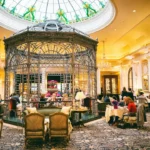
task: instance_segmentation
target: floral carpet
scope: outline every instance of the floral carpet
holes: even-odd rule
[[[144,128],[141,129],[131,128],[122,129],[115,126],[110,126],[105,122],[105,118],[100,119],[84,124],[87,126],[85,127],[74,127],[74,128],[71,134],[71,138],[69,142],[63,138],[52,138],[51,142],[50,143],[47,139],[44,144],[39,140],[33,141],[33,140],[28,142],[28,146],[24,148],[24,135],[23,130],[22,128],[9,126],[6,124],[4,124],[2,134],[2,136],[0,140],[0,150],[21,150],[25,149],[30,150],[30,149],[35,150],[150,150],[150,113],[147,113],[147,121],[144,125]]]

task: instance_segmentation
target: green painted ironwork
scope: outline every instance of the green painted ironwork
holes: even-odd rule
[[[76,22],[78,22],[82,20],[78,17],[80,16],[76,14],[75,16],[76,20]]]
[[[3,8],[5,4],[5,0],[0,0],[0,4]]]
[[[11,11],[9,12],[14,15],[16,10],[16,7],[13,7]]]
[[[98,12],[93,8],[92,8],[91,4],[87,3],[88,2],[83,2],[83,8],[84,8],[86,12],[86,16],[88,17],[92,16]]]
[[[33,6],[29,8],[28,9],[23,15],[24,19],[31,20],[29,21],[34,21],[35,19],[34,11],[35,12],[36,11],[34,6]]]
[[[45,1],[37,0],[33,0],[33,4],[31,6],[30,0],[12,0],[14,1],[8,0],[0,0],[0,7],[2,7],[11,14],[24,19],[27,20],[35,22],[42,22],[46,20],[55,19],[57,19],[66,24],[69,24],[82,21],[92,17],[96,14],[101,12],[101,11],[106,5],[106,3],[110,0],[95,0],[90,2],[79,0],[81,1],[76,1],[74,0],[74,2],[70,0],[66,1],[60,3],[59,1],[55,2],[51,2],[50,0],[43,0]],[[71,8],[67,9],[67,7],[69,7]],[[65,5],[67,6],[66,8]],[[57,8],[58,6],[58,10]]]
[[[103,9],[105,6],[105,4],[101,1],[99,2]]]
[[[66,23],[67,24],[68,24],[68,20],[65,13],[63,9],[59,9],[57,13],[58,19],[59,20],[62,22]]]

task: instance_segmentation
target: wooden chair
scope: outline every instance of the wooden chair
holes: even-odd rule
[[[111,105],[111,103],[109,102],[106,102],[102,103],[98,103],[98,110],[99,116],[105,116],[106,107],[107,105]]]
[[[59,112],[49,115],[49,137],[51,142],[51,138],[54,137],[67,137],[68,141],[70,138],[70,134],[72,130],[72,126],[71,123],[68,118],[68,114],[67,116],[66,114],[61,112]]]
[[[45,119],[44,115],[42,115],[38,113],[32,113],[26,116],[25,117],[25,147],[27,143],[28,138],[29,139],[43,139],[41,140],[45,141],[45,130],[44,119]]]

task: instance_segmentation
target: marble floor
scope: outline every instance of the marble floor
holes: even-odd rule
[[[24,132],[23,128],[10,125],[4,123],[2,134],[2,136],[0,140],[0,150],[26,150],[24,149],[31,150],[29,149],[36,150],[150,150],[150,113],[147,113],[147,121],[144,125],[144,128],[139,130],[135,128],[128,128],[124,129],[118,128],[115,126],[110,126],[105,122],[105,118],[103,118],[84,124],[87,126],[85,127],[80,127],[82,128],[74,127],[74,128],[71,134],[71,138],[69,142],[62,138],[53,138],[50,144],[49,140],[43,145],[41,141],[31,141],[28,143],[28,147],[24,148]]]

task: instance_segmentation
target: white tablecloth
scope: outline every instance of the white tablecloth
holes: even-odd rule
[[[120,107],[119,105],[118,109],[114,109],[114,107],[112,106],[108,106],[107,105],[105,114],[106,122],[108,122],[109,121],[111,116],[119,116],[117,117],[122,118],[124,113],[128,112],[127,111],[127,108],[125,107]]]

